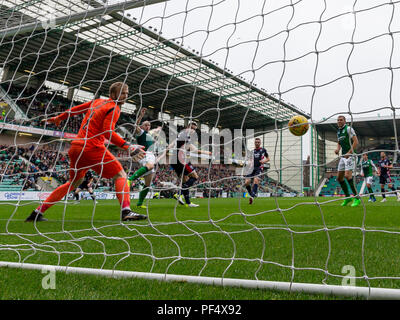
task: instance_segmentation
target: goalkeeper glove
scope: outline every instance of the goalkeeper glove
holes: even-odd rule
[[[59,126],[62,120],[57,117],[52,117],[48,119],[44,119],[40,121],[44,124],[50,124],[52,123],[56,125],[57,126]]]
[[[141,145],[130,144],[129,142],[125,142],[121,147],[129,152],[129,153],[133,158],[133,160],[138,161],[144,158],[145,154],[146,154],[144,150],[145,147]]]

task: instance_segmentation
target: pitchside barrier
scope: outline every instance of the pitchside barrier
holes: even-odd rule
[[[49,196],[51,192],[47,191],[0,191],[0,201],[40,201],[45,200]],[[111,200],[116,199],[116,192],[98,192],[94,192],[96,200]],[[259,193],[257,197],[260,198],[270,198],[272,193]],[[89,192],[81,192],[81,199],[91,199]],[[130,199],[139,199],[139,192],[131,192]],[[299,195],[292,193],[284,193],[280,196],[285,197],[295,197]],[[203,193],[199,192],[195,192],[194,195],[195,198],[209,198],[203,196]],[[152,191],[147,194],[146,199],[151,199],[156,195]],[[247,193],[236,193],[235,197],[239,196],[244,198],[248,197]],[[228,193],[223,193],[219,198],[228,198]],[[68,200],[73,200],[73,193],[68,194]]]

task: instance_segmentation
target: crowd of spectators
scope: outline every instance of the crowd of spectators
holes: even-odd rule
[[[71,102],[59,92],[44,87],[38,92],[32,88],[22,88],[14,86],[3,87],[7,92],[8,94],[16,103],[27,116],[29,119],[28,121],[24,120],[12,121],[24,126],[44,127],[44,124],[40,122],[47,114],[47,117],[57,115],[73,106],[82,103],[78,101]],[[61,130],[71,133],[77,133],[80,127],[83,117],[82,115],[76,115],[63,122]],[[53,124],[46,124],[46,129],[53,130],[60,129]]]
[[[7,179],[12,179],[11,185],[22,185],[24,190],[32,189],[39,190],[39,187],[36,182],[40,175],[38,167],[25,161],[21,160],[21,156],[25,155],[28,150],[24,148],[20,148],[12,147],[4,145],[0,145],[0,181],[4,181]]]
[[[24,159],[24,162],[17,166],[3,161],[0,167],[0,173],[7,176],[14,176],[23,174],[29,178],[24,185],[37,188],[37,178],[45,176],[54,178],[60,183],[65,183],[69,176],[69,161],[66,147],[61,152],[56,144],[49,145],[24,147],[12,147],[2,146],[1,150],[8,155],[9,159],[13,157]],[[41,122],[45,115],[50,116],[56,115],[81,102],[68,100],[59,92],[43,87],[39,92],[31,88],[21,88],[10,86],[5,89],[9,95],[28,116],[30,120],[20,124],[30,126],[44,126]],[[205,196],[219,197],[225,192],[229,196],[233,196],[237,193],[245,192],[243,185],[244,179],[236,173],[236,167],[219,164],[210,166],[196,166],[199,179],[195,188]],[[156,174],[153,180],[153,188],[160,190],[166,189],[166,181],[171,185],[180,186],[180,181],[169,165],[162,164],[158,166]],[[66,132],[77,133],[82,121],[82,115],[77,115],[62,123],[62,128],[57,128]],[[264,176],[258,192],[271,192],[271,190],[284,187]],[[103,179],[95,178],[96,187],[105,190],[114,190],[114,185],[112,179]],[[138,168],[137,164],[123,163],[126,172],[130,175]],[[120,121],[122,123],[135,121],[135,117],[127,114],[122,114]],[[132,183],[132,190],[138,190],[140,183]],[[58,129],[53,125],[46,125],[46,129]],[[170,132],[166,126],[165,132]],[[181,125],[177,130],[182,130]],[[223,148],[220,152],[223,156]]]
[[[221,164],[215,164],[210,167],[202,165],[195,166],[199,178],[193,188],[202,193],[203,197],[220,197],[225,193],[227,197],[234,197],[237,195],[246,191],[243,185],[245,179],[236,172],[236,166],[229,166]],[[157,165],[157,170],[153,182],[153,187],[157,190],[171,190],[167,194],[171,195],[176,192],[176,188],[171,187],[172,185],[179,186],[181,182],[177,175],[169,165],[165,164]],[[285,187],[264,175],[261,178],[259,192],[275,192],[279,189],[283,192],[288,191]]]
[[[8,87],[3,87],[9,95],[29,118],[28,121],[21,120],[5,119],[9,122],[17,123],[23,126],[29,126],[45,128],[51,130],[59,130],[70,133],[78,133],[81,124],[83,119],[83,115],[76,115],[62,122],[60,127],[57,127],[53,124],[48,124],[44,125],[41,121],[43,118],[57,115],[67,110],[72,107],[87,101],[70,101],[60,92],[55,91],[45,87],[42,87],[41,91],[37,92],[32,88],[22,88],[14,86],[6,86]],[[119,124],[126,123],[134,123],[137,119],[130,114],[122,113],[119,120]],[[5,116],[0,112],[0,117]]]
[[[39,190],[38,178],[43,177],[52,177],[60,184],[65,183],[69,177],[69,160],[67,152],[68,147],[57,144],[46,144],[39,147],[33,144],[33,145],[21,147],[2,145],[0,147],[0,175],[4,178],[11,178],[15,180],[15,184],[21,184],[22,179],[24,190],[31,189]],[[229,197],[233,197],[238,193],[245,192],[243,185],[244,179],[236,173],[236,167],[219,164],[210,165],[196,165],[196,171],[199,176],[197,183],[193,188],[202,193],[204,197],[221,197],[224,192]],[[178,177],[168,164],[159,164],[152,185],[155,190],[162,191],[165,196],[172,196],[176,191],[181,182]],[[114,183],[112,179],[99,178],[95,173],[95,182],[96,188],[100,188],[105,191],[114,191]],[[265,175],[260,185],[259,192],[270,192],[279,186]],[[121,162],[129,177],[138,168],[138,163]],[[131,186],[131,191],[138,191],[141,187],[140,182],[136,181]]]
[[[15,185],[22,185],[24,190],[32,189],[41,190],[37,180],[41,177],[54,177],[58,182],[63,183],[68,180],[67,171],[69,167],[68,162],[68,158],[65,154],[57,152],[55,146],[42,146],[38,148],[33,144],[27,147],[17,146],[0,145],[0,169],[1,181],[5,179],[13,179]]]

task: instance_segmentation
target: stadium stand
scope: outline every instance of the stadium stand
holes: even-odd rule
[[[57,145],[43,146],[35,149],[35,145],[33,144],[25,148],[4,145],[0,146],[0,173],[2,177],[0,181],[0,191],[17,191],[26,190],[31,191],[42,190],[39,179],[46,180],[50,178],[55,179],[56,183],[52,189],[67,181],[68,177],[68,154],[57,152]],[[197,166],[196,169],[200,177],[198,185],[196,187],[200,193],[202,191],[204,197],[208,197],[211,192],[211,197],[216,197],[221,196],[222,192],[226,192],[230,198],[243,193],[242,178],[236,176],[235,171],[236,167],[220,164],[212,165],[211,170],[207,167]],[[163,164],[159,166],[152,186],[160,190],[165,188],[163,183],[169,182],[175,185],[179,185],[179,180],[168,165]],[[280,195],[286,192],[294,192],[289,188],[281,185],[269,177],[265,176],[261,181],[260,192],[273,192]],[[96,191],[112,191],[114,187],[112,179],[100,179],[95,174]],[[138,167],[129,168],[126,163],[124,166],[128,174],[132,174]],[[132,191],[137,191],[140,187],[140,183],[132,183]],[[173,192],[165,193],[166,194],[172,196]],[[56,163],[53,159],[57,159]]]
[[[16,103],[29,119],[29,121],[24,121],[22,125],[36,127],[43,127],[40,121],[47,116],[53,116],[68,109],[72,105],[83,103],[79,101],[71,101],[64,97],[61,93],[53,91],[48,88],[44,87],[42,91],[36,93],[35,89],[27,87],[19,87],[14,85],[8,86],[3,86],[3,88],[7,93]],[[65,132],[76,133],[79,129],[83,116],[79,114],[78,116],[69,118],[64,129]],[[53,130],[57,128],[52,124],[47,124],[45,128]],[[14,120],[14,123],[19,122]]]
[[[38,147],[33,145],[17,149],[11,146],[3,145],[1,149],[4,159],[0,168],[0,172],[4,175],[0,183],[0,190],[42,190],[45,185],[42,181],[48,182],[50,178],[55,180],[50,188],[49,182],[47,185],[51,190],[66,182],[68,178],[68,157],[66,143],[62,149],[63,153],[56,150],[60,148],[58,144],[50,144]],[[70,101],[60,93],[45,87],[37,94],[33,88],[13,86],[2,87],[30,119],[21,123],[25,126],[44,128],[44,126],[40,121],[46,116],[54,116],[66,110],[72,106],[82,103],[81,101]],[[236,166],[217,164],[212,166],[211,170],[207,167],[195,166],[200,178],[196,187],[198,191],[203,193],[203,197],[214,197],[221,196],[222,192],[226,192],[229,197],[235,197],[244,193],[242,179],[235,174]],[[292,189],[278,182],[265,175],[260,184],[259,192],[268,192],[278,196],[291,192],[298,193]],[[164,188],[163,183],[167,181],[179,186],[179,181],[168,165],[160,165],[153,182],[153,187],[160,189]],[[71,118],[61,124],[63,132],[77,133],[82,120],[82,115]],[[114,187],[112,179],[100,179],[95,175],[96,191],[112,191]],[[150,120],[153,128],[162,126],[168,142],[170,132],[168,122],[163,123],[157,119],[146,118]],[[136,119],[134,115],[122,113],[117,125],[132,124]],[[122,162],[127,173],[131,174],[138,168],[134,165],[131,169],[128,164]],[[132,183],[132,191],[137,191],[140,187],[140,183]],[[165,190],[164,195],[168,197],[172,197],[174,190]],[[5,122],[19,123],[11,117],[6,117]],[[47,124],[46,129],[52,130],[57,129],[53,124]],[[185,127],[177,125],[177,133]],[[29,179],[24,180],[27,175]]]

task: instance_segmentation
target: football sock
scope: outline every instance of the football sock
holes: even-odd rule
[[[94,192],[91,192],[90,195],[93,201],[95,201],[95,196]]]
[[[253,187],[252,194],[253,192],[253,197],[255,197],[258,191],[258,184],[254,184]]]
[[[385,192],[385,189],[383,188],[381,188],[382,197],[385,198],[386,196],[384,192]]]
[[[247,190],[249,195],[252,196],[252,192],[251,187],[252,186],[248,185],[246,186],[246,190]]]
[[[74,193],[74,196],[77,201],[79,201],[79,193]]]
[[[344,193],[346,197],[349,197],[350,195],[348,189],[348,187],[345,180],[339,182]]]
[[[371,187],[367,187],[368,189],[369,194],[370,192],[370,197],[371,199],[375,198],[373,192],[372,188]]]
[[[352,178],[348,180],[348,182],[350,186],[351,190],[354,195],[358,197],[357,195],[357,191],[355,186],[353,178]]]
[[[137,206],[141,206],[143,203],[150,189],[149,187],[145,187],[144,189],[140,191],[139,195],[139,199],[137,203]]]
[[[190,204],[191,203],[189,193],[189,189],[183,189],[182,192],[182,194],[184,197],[186,204]]]
[[[186,182],[182,184],[182,189],[181,194],[184,196],[185,200],[186,203],[189,204],[191,203],[189,194],[189,189],[194,183],[197,179],[193,177],[189,177],[189,178]]]
[[[37,207],[36,211],[39,212],[43,213],[49,208],[62,199],[68,192],[70,188],[70,182],[68,182],[64,184],[55,189],[43,203]]]
[[[148,171],[148,168],[145,166],[144,166],[140,168],[129,177],[130,182],[131,181],[135,180],[144,174]]]
[[[121,205],[121,208],[124,209],[130,208],[130,200],[129,187],[127,181],[127,179],[122,177],[115,180],[115,185],[116,195]]]

